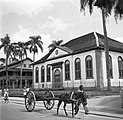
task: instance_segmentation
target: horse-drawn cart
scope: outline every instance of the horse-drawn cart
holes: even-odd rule
[[[77,101],[82,99],[82,94],[77,92],[72,91],[70,92],[69,90],[69,92],[65,90],[61,91],[63,92],[57,90],[53,92],[54,91],[48,90],[46,91],[41,91],[37,94],[36,94],[32,91],[28,91],[25,98],[25,105],[26,109],[30,112],[34,110],[36,102],[37,101],[43,101],[44,106],[47,110],[51,110],[54,106],[55,102],[55,100],[58,100],[57,113],[58,115],[59,108],[63,100],[64,104],[64,106],[63,107],[66,115],[68,115],[65,108],[66,108],[66,104],[69,103],[71,103],[72,107],[72,116],[78,112],[78,107],[76,103],[77,103]],[[40,96],[39,94],[40,92]],[[57,92],[57,96],[56,94]]]

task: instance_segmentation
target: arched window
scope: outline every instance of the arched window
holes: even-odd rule
[[[35,83],[38,83],[39,81],[39,69],[40,68],[36,67],[35,72]]]
[[[110,55],[109,56],[109,77],[112,78],[113,77],[112,66],[112,59]]]
[[[118,61],[119,73],[119,78],[123,78],[123,60],[121,56],[118,57]]]
[[[89,79],[93,78],[93,67],[92,62],[92,58],[89,54],[89,56],[87,56],[85,60],[86,66],[86,78]]]
[[[81,79],[81,62],[79,58],[75,59],[75,79]]]
[[[45,69],[43,65],[41,68],[41,82],[45,82]]]
[[[70,80],[70,63],[67,59],[65,62],[65,80]]]
[[[50,67],[51,66],[47,65],[47,82],[48,82],[52,81],[50,79]]]

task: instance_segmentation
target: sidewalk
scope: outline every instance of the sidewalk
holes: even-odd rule
[[[89,99],[88,100],[88,105],[90,112],[88,112],[95,115],[106,116],[112,117],[116,118],[120,118],[123,119],[123,108],[121,108],[121,100],[120,95],[113,95],[111,96],[99,96]]]
[[[102,116],[111,117],[123,119],[123,108],[121,108],[121,102],[120,95],[113,95],[111,96],[98,96],[88,99],[88,102],[89,114],[97,115]],[[24,98],[14,97],[10,97],[9,100],[10,98],[10,103],[11,101],[24,103]],[[43,106],[43,102],[41,101],[36,101],[36,105],[40,107],[41,106]],[[57,108],[57,101],[55,101],[55,104],[54,108]],[[80,108],[80,112],[83,112],[84,113],[82,106]]]

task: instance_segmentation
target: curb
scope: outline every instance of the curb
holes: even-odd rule
[[[101,116],[108,117],[116,118],[121,119],[123,119],[123,115],[115,114],[103,112],[90,111],[89,114]]]

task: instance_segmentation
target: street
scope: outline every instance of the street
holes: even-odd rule
[[[3,99],[1,102],[1,120],[71,120],[69,119],[78,120],[116,120],[120,118],[118,118],[108,117],[95,115],[89,114],[90,115],[85,115],[85,114],[81,112],[73,118],[71,116],[71,112],[72,111],[68,110],[67,111],[69,115],[67,116],[65,116],[64,112],[62,108],[62,106],[59,112],[59,115],[56,114],[56,108],[54,108],[51,110],[46,110],[43,105],[36,105],[36,106],[33,112],[27,112],[26,108],[25,107],[23,102],[19,102],[17,101],[15,102],[11,101],[8,103],[4,103]],[[41,101],[40,103],[42,103]]]

